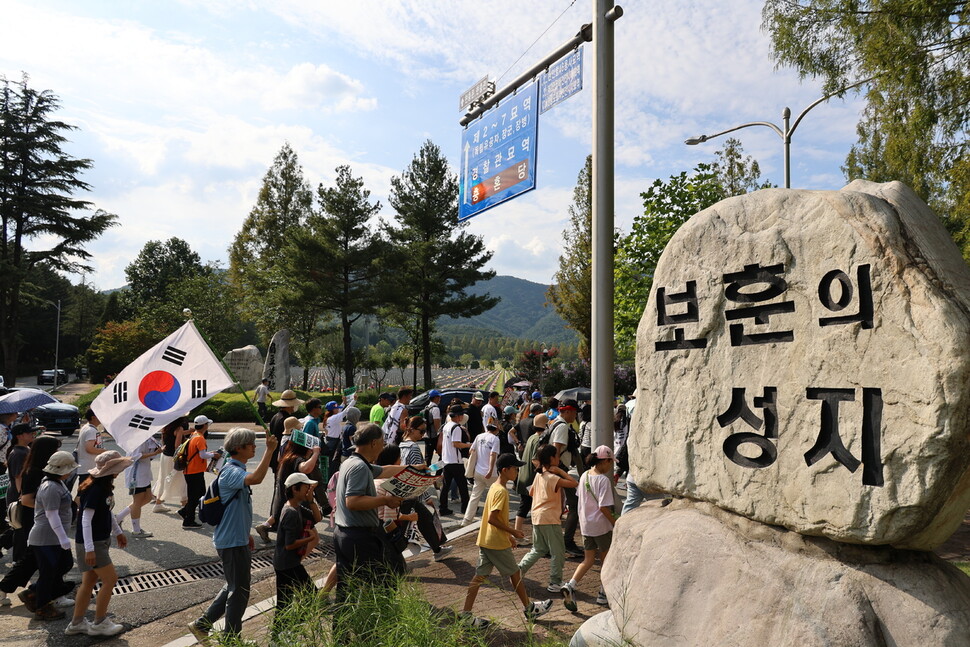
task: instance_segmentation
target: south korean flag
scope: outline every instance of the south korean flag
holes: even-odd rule
[[[104,427],[124,450],[130,454],[149,437],[169,423],[207,400],[214,395],[232,386],[233,382],[222,364],[211,351],[192,321],[188,321],[185,325],[145,353],[127,367],[100,393],[91,406]]]

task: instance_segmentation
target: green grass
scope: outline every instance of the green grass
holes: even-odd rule
[[[951,563],[962,571],[966,575],[970,576],[970,562],[955,561]]]
[[[236,647],[271,644],[281,647],[304,647],[309,645],[321,647],[500,647],[566,647],[568,640],[560,637],[542,637],[529,632],[524,637],[520,633],[508,634],[499,628],[476,629],[461,621],[453,611],[436,609],[425,600],[420,581],[410,577],[401,577],[390,587],[377,587],[359,582],[348,585],[349,597],[335,617],[335,604],[312,589],[301,592],[287,608],[281,611],[270,625],[255,635],[247,635],[245,629],[242,639],[217,635],[211,643],[226,647]],[[273,625],[279,625],[278,634],[273,636]]]

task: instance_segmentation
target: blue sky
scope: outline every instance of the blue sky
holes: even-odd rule
[[[67,149],[96,163],[84,177],[94,188],[88,199],[119,216],[120,224],[90,246],[95,271],[85,278],[101,290],[125,284],[124,268],[147,241],[181,236],[207,261],[226,262],[226,250],[253,204],[262,178],[284,140],[294,146],[311,185],[332,184],[336,165],[350,164],[391,216],[387,201],[391,178],[403,170],[426,138],[440,145],[458,172],[460,135],[458,96],[486,73],[503,85],[574,34],[590,17],[590,0],[490,1],[378,0],[354,3],[313,0],[70,2],[4,0],[0,36],[0,73],[14,80],[27,71],[35,88],[53,90],[62,100],[61,118],[78,126]],[[711,160],[721,141],[687,148],[682,140],[750,121],[778,121],[786,104],[796,114],[821,94],[819,82],[773,66],[757,0],[689,1],[629,0],[616,27],[616,224],[626,231],[642,207],[639,195],[651,182]],[[497,271],[546,284],[554,273],[576,177],[591,146],[591,45],[586,45],[584,91],[540,117],[537,189],[472,219],[469,231],[483,236],[495,255],[490,267]],[[840,168],[853,141],[861,102],[856,94],[815,107],[793,137],[793,188],[837,189],[845,185]],[[757,157],[768,180],[782,184],[782,149],[779,137],[763,127],[739,132],[745,151]],[[565,10],[564,14],[516,65],[515,60]]]

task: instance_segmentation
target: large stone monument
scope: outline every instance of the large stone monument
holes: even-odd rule
[[[936,216],[905,185],[856,181],[839,191],[766,190],[726,200],[694,216],[674,235],[657,266],[651,295],[637,333],[638,398],[629,439],[631,474],[638,485],[683,497],[667,508],[642,508],[620,518],[602,577],[612,610],[587,622],[574,639],[574,645],[900,646],[970,645],[970,578],[928,552],[945,541],[961,522],[970,502],[970,271]]]
[[[290,388],[290,372],[289,333],[287,329],[281,329],[275,333],[270,343],[261,377],[269,380],[269,390],[274,391],[282,391]]]
[[[230,392],[239,392],[243,389],[250,390],[256,387],[260,381],[262,366],[262,357],[258,348],[252,344],[242,348],[230,350],[224,357],[223,361],[240,386],[234,386],[226,390]]]

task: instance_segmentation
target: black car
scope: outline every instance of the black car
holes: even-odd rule
[[[36,424],[44,427],[48,431],[58,432],[63,436],[71,436],[80,426],[79,410],[76,406],[58,402],[44,405],[31,410]]]
[[[46,384],[55,384],[55,374],[57,384],[66,384],[68,380],[67,372],[63,369],[57,369],[56,374],[54,369],[42,370],[38,375],[37,380],[37,385]]]
[[[440,390],[442,396],[439,404],[442,414],[442,421],[448,421],[447,409],[453,399],[458,398],[467,404],[471,402],[476,389],[450,389]],[[429,402],[429,390],[415,397],[411,401],[407,406],[409,416],[419,415]]]
[[[80,426],[79,409],[75,406],[59,402],[53,402],[33,408],[31,412],[34,426],[43,426],[47,431],[58,432],[63,436],[71,436]],[[11,388],[0,388],[0,395],[19,390],[16,386]]]

